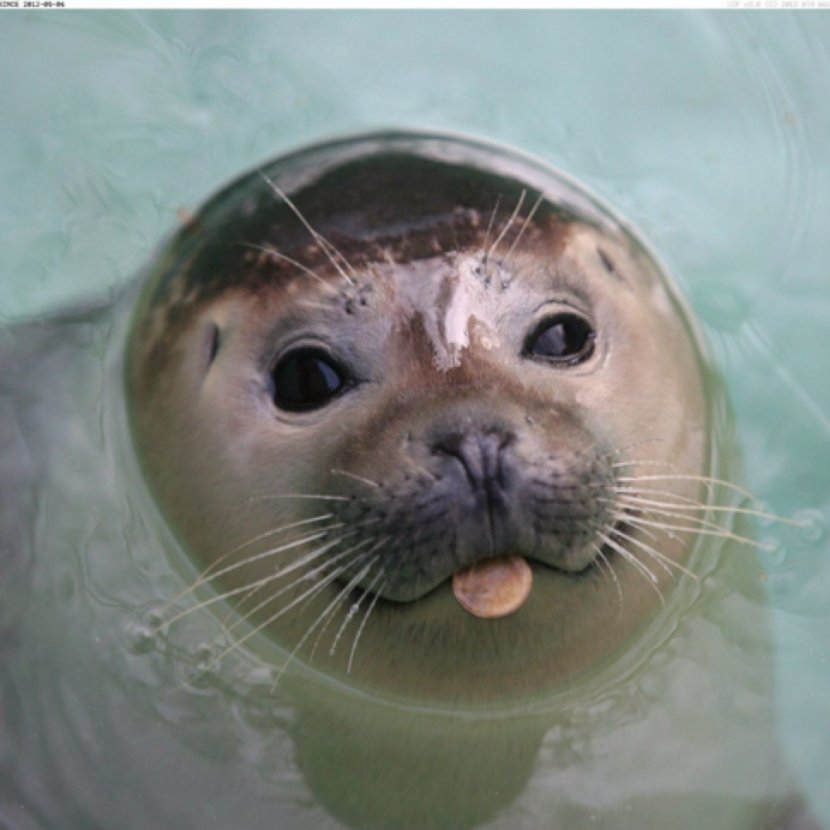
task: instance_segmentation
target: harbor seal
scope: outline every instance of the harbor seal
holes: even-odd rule
[[[585,826],[607,828],[780,826],[796,786],[777,746],[762,567],[736,545],[750,532],[736,521],[755,513],[733,481],[731,432],[694,327],[663,269],[625,225],[568,179],[509,150],[446,136],[381,134],[319,145],[263,166],[217,195],[162,247],[150,268],[114,299],[0,331],[0,528],[3,676],[0,693],[9,760],[0,764],[7,798],[41,826],[159,826],[434,828]]]
[[[320,145],[266,164],[222,190],[179,231],[157,260],[136,310],[127,355],[127,393],[134,440],[150,489],[186,550],[206,569],[192,587],[218,591],[200,605],[229,601],[239,615],[228,628],[237,643],[266,630],[294,657],[354,686],[408,698],[475,702],[552,689],[609,660],[653,618],[685,566],[694,532],[705,529],[701,483],[710,471],[709,419],[702,348],[680,300],[654,256],[617,218],[564,176],[509,151],[459,138],[384,133]]]

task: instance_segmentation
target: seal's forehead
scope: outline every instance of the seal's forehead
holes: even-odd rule
[[[401,152],[386,152],[353,159],[328,169],[289,193],[282,189],[279,163],[247,176],[209,202],[188,227],[173,240],[168,261],[155,278],[155,300],[164,301],[174,293],[196,300],[210,298],[233,286],[256,289],[279,284],[298,277],[304,268],[317,272],[330,272],[334,248],[353,268],[380,261],[410,262],[460,250],[479,249],[494,242],[511,221],[514,233],[524,224],[548,231],[551,223],[565,224],[576,217],[570,207],[540,196],[541,190],[528,181],[466,164],[446,162]],[[266,251],[280,256],[261,256]]]
[[[343,157],[336,145],[322,165],[313,150],[277,161],[242,177],[210,200],[162,251],[151,274],[136,325],[157,353],[165,352],[214,299],[236,292],[272,301],[297,288],[323,284],[336,285],[344,307],[353,302],[349,275],[371,282],[375,264],[411,264],[473,254],[496,259],[509,256],[520,238],[522,247],[542,242],[550,252],[575,222],[613,227],[599,209],[594,215],[552,172],[530,166],[514,170],[496,150],[480,151],[473,161],[445,151],[447,146],[468,148],[464,142],[447,140],[438,155],[380,144],[358,151],[347,141]]]

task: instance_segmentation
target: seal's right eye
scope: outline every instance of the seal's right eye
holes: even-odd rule
[[[313,410],[325,406],[345,388],[347,379],[347,372],[334,361],[328,353],[319,348],[300,348],[287,353],[280,358],[272,373],[274,388],[273,402],[281,409],[292,412],[299,412]]]
[[[532,333],[526,342],[523,351],[524,356],[555,365],[572,366],[585,361],[593,354],[596,335],[588,321],[578,315],[569,312],[557,314],[544,320]]]

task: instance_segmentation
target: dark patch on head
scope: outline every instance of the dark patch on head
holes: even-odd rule
[[[500,196],[499,209],[491,231],[491,243],[508,221],[524,190],[527,203],[539,193],[518,180],[464,165],[441,162],[401,152],[371,154],[329,169],[308,185],[289,195],[305,218],[343,256],[329,255],[259,172],[250,174],[212,199],[196,218],[202,233],[195,239],[192,232],[180,232],[172,243],[172,255],[156,278],[152,304],[165,303],[178,282],[177,292],[199,305],[232,285],[254,289],[310,276],[287,260],[268,255],[268,247],[326,278],[348,270],[346,261],[355,271],[374,261],[405,262],[483,246],[487,222]],[[574,218],[555,204],[543,201],[531,223],[543,229],[547,218]],[[276,162],[262,172],[278,183],[282,162]],[[193,261],[186,274],[181,273],[182,262]],[[523,222],[525,213],[513,222],[517,232]]]
[[[410,152],[376,149],[333,166],[289,194],[298,211],[331,246],[321,245],[269,182],[279,185],[287,173],[312,172],[319,161],[315,147],[242,177],[215,196],[171,241],[156,265],[147,299],[147,311],[164,317],[139,335],[155,338],[146,344],[147,357],[157,372],[169,359],[182,330],[209,302],[233,287],[256,293],[285,287],[298,280],[314,284],[318,279],[339,281],[341,307],[350,316],[366,305],[372,264],[406,262],[451,254],[458,251],[483,251],[508,227],[498,248],[490,258],[495,263],[508,252],[540,192],[525,181],[467,164],[439,161]],[[550,257],[568,225],[583,217],[553,202],[543,200],[524,230],[521,247],[543,242]],[[525,207],[508,225],[523,193]]]

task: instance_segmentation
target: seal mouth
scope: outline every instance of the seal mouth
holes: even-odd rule
[[[610,567],[610,561],[618,555],[614,545],[599,540],[619,535],[630,536],[631,530],[624,520],[618,520],[605,529],[593,543],[594,554],[583,566],[570,568],[557,563],[552,556],[524,551],[519,548],[501,548],[458,565],[441,575],[427,579],[424,575],[406,591],[394,596],[387,595],[381,590],[376,592],[382,600],[401,605],[416,603],[436,591],[448,586],[459,605],[470,614],[481,619],[498,619],[512,615],[521,609],[531,594],[533,584],[534,572],[540,569],[558,574],[564,578],[581,580],[602,567]]]

